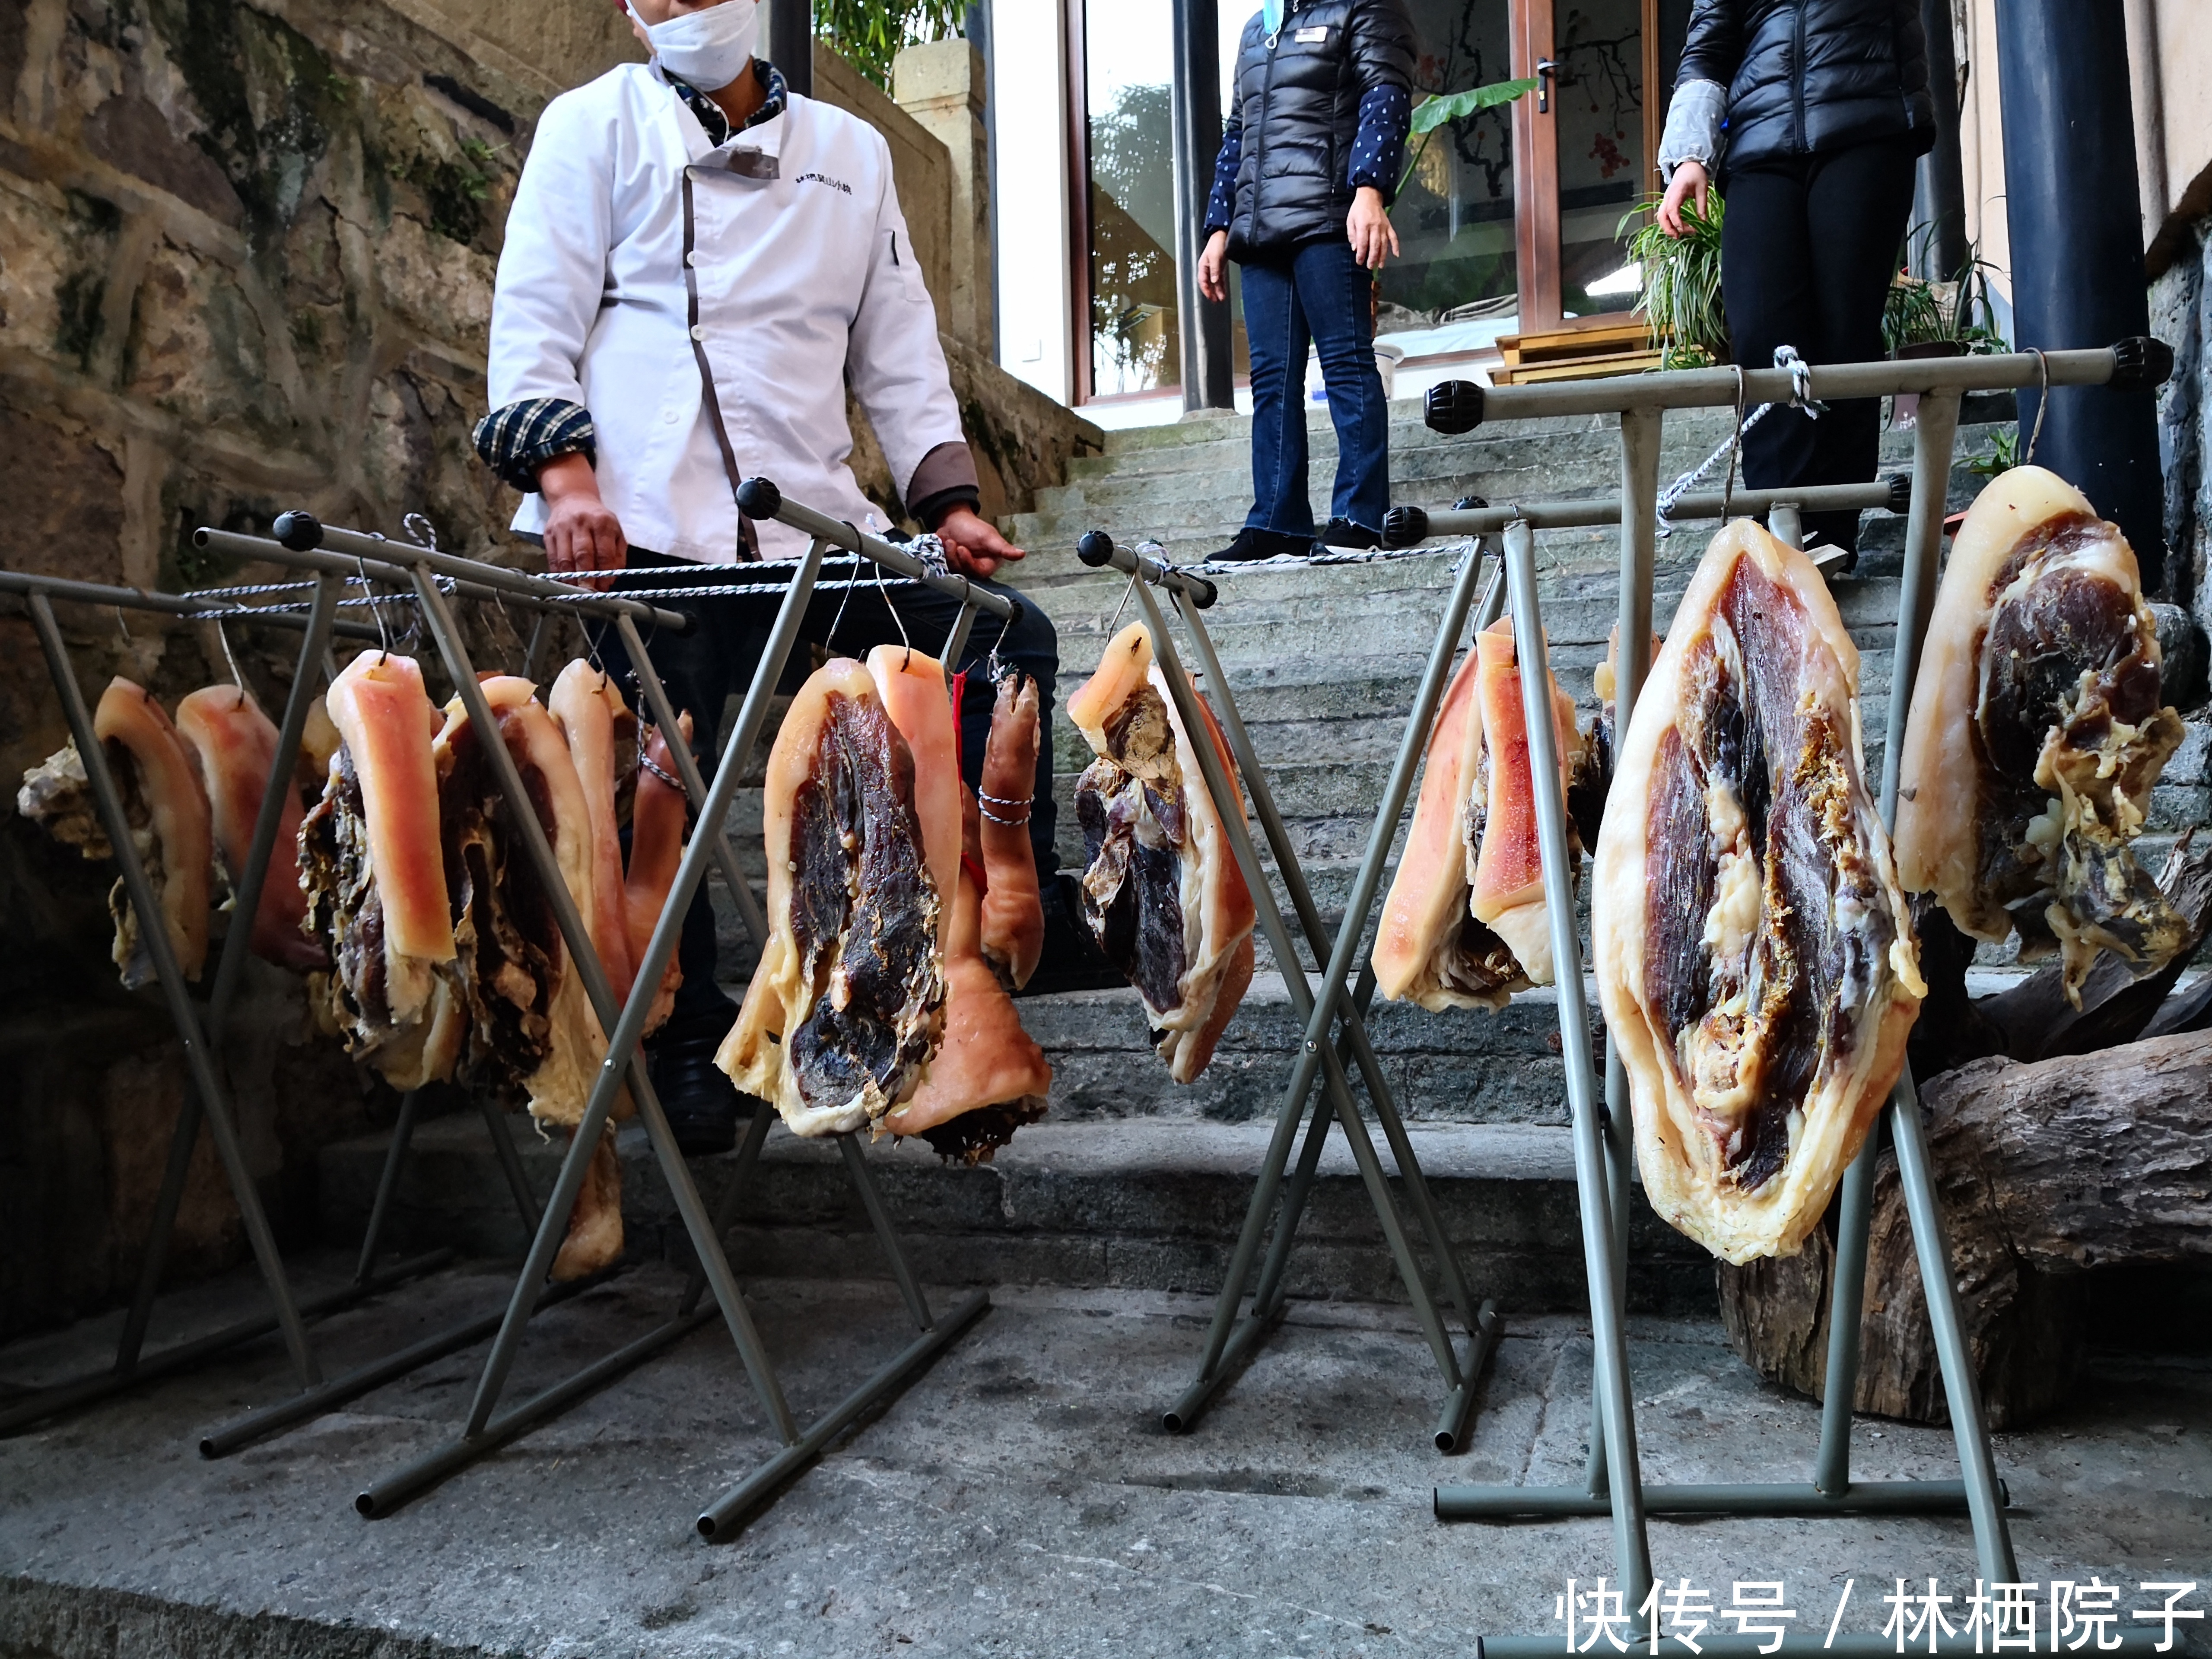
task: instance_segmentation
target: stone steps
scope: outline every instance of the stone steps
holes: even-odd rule
[[[1097,1120],[1027,1127],[986,1166],[948,1166],[923,1148],[887,1142],[867,1148],[890,1214],[921,1273],[936,1285],[1023,1284],[1213,1292],[1223,1280],[1270,1133],[1267,1123]],[[1568,1132],[1549,1125],[1420,1125],[1408,1133],[1474,1291],[1522,1313],[1586,1306]],[[727,1248],[738,1276],[879,1280],[888,1275],[881,1251],[835,1148],[774,1127]],[[480,1119],[472,1112],[430,1120],[418,1127],[392,1212],[390,1245],[402,1250],[449,1245],[471,1255],[515,1257],[524,1237]],[[1405,1298],[1364,1188],[1340,1137],[1332,1137],[1301,1231],[1288,1282],[1295,1297],[1401,1302]],[[1711,1309],[1710,1259],[1638,1204],[1632,1224],[1632,1304],[1644,1310]],[[619,1134],[629,1259],[690,1264],[690,1249],[664,1178],[639,1127]],[[369,1135],[325,1148],[319,1163],[324,1238],[336,1247],[358,1241],[389,1141]],[[516,1126],[526,1170],[541,1200],[552,1188],[561,1150]],[[693,1174],[712,1205],[732,1159],[697,1159]]]

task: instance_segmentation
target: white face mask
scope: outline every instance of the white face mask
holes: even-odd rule
[[[745,70],[754,54],[759,34],[759,0],[722,0],[721,3],[680,15],[647,28],[647,36],[663,69],[702,92],[714,92],[731,84]]]

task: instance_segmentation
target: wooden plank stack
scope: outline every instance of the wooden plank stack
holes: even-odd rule
[[[1528,384],[1586,378],[1601,378],[1647,372],[1660,367],[1661,353],[1652,343],[1648,326],[1641,317],[1629,316],[1620,322],[1500,337],[1497,343],[1504,359],[1504,367],[1492,374],[1493,384]]]

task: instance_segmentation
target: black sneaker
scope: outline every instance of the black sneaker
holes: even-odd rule
[[[1041,884],[1041,901],[1046,927],[1038,966],[1025,986],[1014,994],[1024,997],[1063,992],[1119,988],[1128,981],[1102,952],[1081,913],[1079,891],[1075,876],[1063,871]]]
[[[652,1047],[649,1060],[651,1079],[678,1148],[689,1158],[729,1152],[735,1146],[738,1121],[750,1115],[755,1103],[741,1093],[714,1061],[723,1033],[702,1031],[664,1036]]]
[[[1312,545],[1307,538],[1248,526],[1240,529],[1230,546],[1211,556],[1211,562],[1251,562],[1282,556],[1305,556]]]
[[[1333,518],[1316,538],[1311,550],[1316,554],[1334,551],[1360,551],[1376,549],[1382,544],[1381,533],[1342,518]]]

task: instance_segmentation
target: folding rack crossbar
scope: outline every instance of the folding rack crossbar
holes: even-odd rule
[[[718,864],[761,941],[767,929],[723,829],[740,779],[765,726],[770,702],[798,637],[827,553],[834,545],[962,601],[950,648],[958,651],[978,611],[1008,623],[1019,614],[1015,601],[927,567],[908,552],[783,498],[770,482],[753,478],[739,492],[740,507],[756,520],[775,519],[810,533],[710,787],[682,743],[670,747],[699,818],[625,1004],[617,1004],[533,811],[515,813],[525,848],[547,892],[568,951],[608,1039],[607,1052],[492,1344],[460,1437],[361,1492],[355,1506],[365,1517],[380,1517],[575,1404],[720,1313],[782,1449],[698,1516],[697,1529],[710,1540],[729,1536],[848,1425],[903,1385],[988,1309],[988,1294],[975,1292],[943,1316],[933,1316],[857,1138],[836,1136],[840,1153],[921,1334],[811,1426],[802,1429],[787,1401],[721,1244],[775,1115],[757,1104],[711,1217],[676,1144],[643,1061],[641,1043],[654,993],[677,947],[685,915],[711,861]],[[500,1415],[498,1411],[527,1323],[546,1296],[546,1278],[610,1113],[626,1082],[697,1259],[673,1316],[650,1332]],[[494,724],[438,576],[513,584],[590,613],[600,605],[570,588],[402,544],[281,520],[277,533],[352,558],[380,558],[406,569],[436,645],[471,719],[489,731]],[[610,598],[647,705],[664,731],[675,731],[677,720],[635,625],[643,606]],[[519,804],[529,799],[504,744],[485,746],[501,793]]]
[[[1961,1481],[1852,1481],[1848,1469],[1877,1138],[1870,1139],[1844,1177],[1820,1454],[1813,1482],[1649,1487],[1642,1480],[1626,1345],[1623,1284],[1632,1158],[1626,1083],[1617,1054],[1610,1055],[1602,1100],[1587,1042],[1587,1012],[1550,702],[1548,665],[1530,520],[1518,516],[1504,526],[1505,562],[1534,777],[1595,1346],[1594,1425],[1587,1479],[1583,1487],[1443,1486],[1434,1496],[1439,1518],[1499,1520],[1609,1515],[1613,1524],[1618,1585],[1630,1610],[1643,1606],[1652,1588],[1647,1515],[1828,1516],[1969,1513],[1983,1581],[2013,1583],[2019,1577],[1974,1370],[1963,1331],[1947,1238],[1911,1072],[1901,1077],[1886,1115],[1908,1210],[1964,1478]],[[2171,372],[2172,353],[2157,341],[2136,337],[2104,349],[1813,368],[1807,396],[1826,400],[1920,393],[1902,586],[1880,798],[1884,823],[1893,820],[1907,716],[1936,589],[1950,468],[1963,393],[2011,387],[2105,385],[2148,392]],[[1491,390],[1451,382],[1431,393],[1429,424],[1457,434],[1492,419],[1616,412],[1621,418],[1622,471],[1617,721],[1625,731],[1650,665],[1661,420],[1664,409],[1790,401],[1794,391],[1786,372],[1726,370]],[[1483,1638],[1487,1659],[1532,1659],[1557,1647],[1556,1636]],[[1827,1643],[1791,1638],[1784,1647],[1868,1656],[1890,1649],[1876,1638],[1840,1635]],[[1757,1638],[1705,1638],[1704,1645],[1732,1659],[1757,1647]],[[1433,708],[1417,708],[1407,744],[1425,744]],[[1448,606],[1438,650],[1457,637],[1458,621]],[[2126,1632],[2130,1650],[2148,1650],[2149,1632]]]
[[[185,1051],[190,1083],[181,1103],[136,1286],[111,1367],[38,1389],[0,1412],[0,1434],[9,1434],[186,1369],[248,1340],[280,1330],[302,1386],[316,1385],[320,1373],[305,1321],[334,1312],[446,1261],[451,1252],[434,1252],[378,1269],[374,1229],[349,1285],[302,1303],[294,1291],[238,1140],[237,1119],[224,1078],[222,1048],[278,826],[282,801],[276,781],[289,778],[322,659],[333,634],[376,642],[376,628],[337,618],[337,584],[322,581],[304,613],[0,570],[0,592],[21,599],[31,617],[173,1026]],[[120,791],[52,607],[54,600],[225,623],[242,621],[300,632],[303,638],[276,757],[205,1007],[194,1002],[125,815]],[[146,1354],[144,1346],[202,1121],[208,1126],[272,1306],[270,1312]]]
[[[1215,602],[1214,585],[1172,566],[1153,547],[1139,551],[1115,546],[1109,535],[1095,531],[1083,538],[1078,555],[1087,565],[1128,573],[1166,684],[1258,913],[1259,926],[1280,969],[1293,1012],[1310,1034],[1297,1060],[1291,1102],[1279,1115],[1208,1334],[1198,1378],[1161,1419],[1170,1432],[1193,1429],[1215,1394],[1277,1327],[1286,1308],[1285,1275],[1297,1223],[1315,1178],[1332,1118],[1340,1126],[1446,1391],[1432,1437],[1440,1449],[1455,1449],[1466,1437],[1479,1378],[1498,1336],[1495,1304],[1474,1301],[1364,1026],[1373,977],[1364,974],[1356,992],[1345,990],[1342,957],[1356,929],[1330,936],[1200,613]],[[1332,1042],[1243,813],[1237,784],[1202,734],[1206,729],[1155,589],[1167,592],[1197,654],[1209,695],[1313,959],[1335,966],[1322,980],[1324,1006],[1334,1006],[1341,1035]],[[1422,1273],[1370,1136],[1351,1091],[1347,1067],[1357,1066],[1398,1169],[1409,1208],[1437,1265],[1445,1301],[1468,1334],[1464,1352],[1459,1350]],[[1325,1081],[1249,1316],[1237,1314],[1282,1182],[1304,1103],[1318,1073]],[[1475,560],[1470,556],[1462,573],[1461,589],[1471,596]]]

